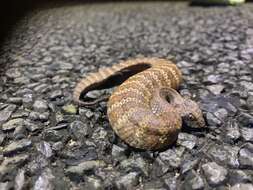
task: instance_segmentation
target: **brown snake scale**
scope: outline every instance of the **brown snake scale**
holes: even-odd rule
[[[128,144],[136,148],[154,150],[166,147],[175,141],[181,128],[183,120],[188,125],[192,127],[204,127],[205,124],[202,113],[198,105],[193,101],[187,97],[183,97],[173,89],[177,89],[182,80],[182,74],[175,64],[165,59],[153,58],[139,58],[137,59],[129,60],[113,66],[109,68],[100,69],[97,73],[92,73],[80,81],[75,87],[73,97],[75,102],[81,105],[89,105],[89,103],[80,100],[81,94],[86,93],[91,90],[102,85],[104,81],[108,80],[109,78],[126,70],[135,70],[136,74],[131,76],[116,88],[108,100],[107,113],[111,126],[117,135]]]

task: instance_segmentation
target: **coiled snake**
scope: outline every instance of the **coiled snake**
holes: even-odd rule
[[[124,72],[128,71],[133,75],[126,79],[123,83],[119,85],[109,98],[107,109],[107,113],[111,126],[117,135],[128,144],[136,148],[154,150],[163,148],[171,144],[175,141],[182,126],[183,121],[192,127],[204,127],[205,124],[202,113],[197,103],[187,97],[183,97],[174,89],[177,89],[182,80],[182,74],[175,64],[165,59],[153,58],[139,58],[126,61],[108,68],[101,69],[96,73],[91,73],[77,84],[74,90],[73,98],[76,103],[80,105],[91,105],[96,102],[85,102],[80,100],[80,96],[87,93],[89,91],[110,83],[114,76],[120,76],[124,77]]]

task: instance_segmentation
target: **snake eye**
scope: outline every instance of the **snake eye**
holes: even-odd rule
[[[193,114],[190,113],[188,117],[189,117],[190,120],[194,120],[194,118]]]

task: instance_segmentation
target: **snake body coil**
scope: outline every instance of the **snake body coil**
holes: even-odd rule
[[[85,105],[89,105],[89,102],[83,102],[79,99],[82,93],[86,93],[92,89],[100,86],[104,83],[110,81],[110,78],[118,73],[121,73],[127,70],[134,71],[135,74],[131,76],[120,85],[116,89],[112,94],[109,99],[107,110],[108,117],[111,125],[116,134],[123,140],[130,145],[137,148],[153,150],[163,148],[168,145],[173,143],[176,139],[181,128],[183,121],[194,127],[202,127],[205,125],[202,113],[197,104],[188,98],[181,97],[174,89],[177,89],[182,79],[182,74],[175,64],[165,59],[153,58],[142,58],[138,59],[126,61],[112,67],[99,70],[97,73],[92,73],[78,83],[74,91],[74,99],[78,104]]]

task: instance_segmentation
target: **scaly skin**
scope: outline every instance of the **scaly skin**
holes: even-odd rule
[[[171,144],[176,140],[182,125],[182,120],[193,127],[204,127],[205,125],[201,110],[197,104],[188,98],[181,97],[174,89],[177,89],[182,79],[181,71],[176,66],[176,65],[164,59],[152,58],[143,58],[139,59],[131,60],[121,63],[110,68],[102,69],[96,73],[91,74],[79,82],[76,87],[74,93],[74,99],[78,104],[85,105],[89,105],[90,103],[80,101],[79,99],[82,92],[86,92],[95,87],[99,86],[104,81],[116,73],[121,72],[125,69],[136,69],[136,66],[141,66],[138,73],[130,77],[119,86],[117,88],[109,98],[107,114],[111,125],[116,134],[123,140],[130,145],[136,148],[154,150],[163,148]]]

